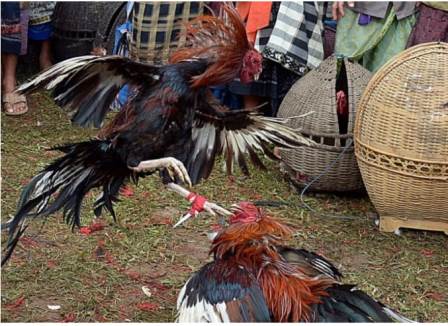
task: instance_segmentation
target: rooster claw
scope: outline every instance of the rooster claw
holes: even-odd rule
[[[216,216],[216,215],[227,216],[233,215],[233,213],[214,203],[210,202],[207,201],[204,205],[204,210],[205,210],[211,214],[211,215]]]
[[[141,161],[137,167],[132,167],[130,168],[136,172],[150,171],[159,170],[165,168],[170,176],[174,179],[176,175],[183,183],[187,184],[191,189],[192,183],[187,170],[183,163],[179,160],[173,157],[165,157],[165,158],[143,161]]]

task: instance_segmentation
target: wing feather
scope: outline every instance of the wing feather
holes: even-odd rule
[[[289,247],[277,247],[279,252],[288,263],[298,266],[303,272],[306,272],[308,276],[312,277],[316,277],[323,276],[332,278],[336,281],[341,281],[342,275],[340,272],[333,264],[323,257],[313,252],[308,251],[304,249],[297,249]]]
[[[244,110],[232,111],[218,103],[210,93],[201,104],[196,111],[192,134],[193,154],[189,157],[186,165],[193,182],[196,183],[208,177],[211,171],[210,162],[215,160],[217,155],[224,155],[227,173],[231,174],[233,170],[233,164],[237,164],[245,175],[249,173],[247,158],[257,167],[265,168],[257,153],[261,153],[272,159],[277,159],[270,149],[271,145],[287,148],[294,148],[302,145],[311,146],[313,142],[286,126],[286,120],[261,116],[250,110]],[[216,130],[216,138],[210,130]],[[205,160],[210,163],[202,162],[198,160]]]
[[[120,56],[109,56],[101,57],[88,55],[69,59],[56,64],[30,81],[21,85],[18,89],[19,93],[27,94],[39,89],[50,90],[55,102],[69,112],[73,122],[83,127],[91,126],[100,127],[109,108],[116,95],[125,84],[129,84],[134,87],[139,88],[145,87],[146,89],[157,82],[160,78],[160,72],[158,67],[136,62]]]
[[[218,260],[208,264],[203,267],[188,280],[180,292],[177,301],[177,308],[178,312],[177,319],[178,322],[270,322],[270,314],[261,289],[256,281],[247,271],[235,264],[228,261]]]

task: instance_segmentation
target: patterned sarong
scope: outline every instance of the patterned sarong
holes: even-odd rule
[[[1,41],[2,53],[8,53],[20,55],[26,54],[27,48],[28,20],[28,9],[22,8],[20,2],[1,2]]]
[[[134,60],[154,64],[166,64],[171,53],[185,44],[185,39],[178,39],[179,34],[184,27],[185,23],[203,13],[204,7],[202,2],[135,2],[133,12],[133,26],[132,39],[130,51],[131,56]]]

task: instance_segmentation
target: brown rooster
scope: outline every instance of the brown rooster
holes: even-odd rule
[[[207,87],[229,82],[238,76],[244,83],[256,79],[262,68],[261,56],[248,41],[244,26],[234,8],[226,6],[222,17],[202,16],[192,21],[186,28],[186,46],[173,54],[170,64],[160,67],[135,62],[119,56],[87,56],[74,58],[61,62],[20,87],[19,91],[26,94],[42,88],[50,90],[55,102],[71,114],[72,121],[81,126],[101,127],[112,102],[123,85],[128,84],[133,93],[125,108],[115,116],[113,120],[101,129],[96,139],[61,146],[54,148],[66,154],[50,164],[24,187],[15,217],[5,225],[9,230],[9,238],[2,264],[7,260],[30,219],[47,216],[62,209],[66,220],[72,227],[80,225],[81,204],[87,192],[94,188],[102,188],[102,193],[95,203],[95,214],[99,215],[104,207],[115,217],[112,204],[117,200],[120,188],[130,180],[136,180],[159,169],[165,185],[187,198],[193,203],[193,209],[187,217],[204,209],[213,214],[217,211],[225,215],[229,212],[181,187],[179,183],[195,184],[209,176],[212,170],[216,156],[223,154],[230,174],[234,162],[238,163],[244,173],[249,173],[244,156],[248,156],[257,167],[264,167],[256,153],[258,151],[275,158],[269,150],[269,144],[290,148],[311,142],[285,126],[282,120],[263,117],[249,110],[231,111],[219,104],[213,97]]]
[[[219,233],[214,239],[211,250],[214,260],[203,267],[190,278],[180,292],[177,304],[179,322],[374,322],[409,321],[353,286],[340,283],[341,274],[329,261],[314,253],[301,249],[296,249],[284,246],[284,240],[292,234],[288,228],[266,215],[251,203],[243,202],[238,207],[235,214],[230,218],[230,226]]]

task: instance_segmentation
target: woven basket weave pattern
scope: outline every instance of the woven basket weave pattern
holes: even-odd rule
[[[417,219],[443,219],[448,221],[448,44],[427,43],[408,49],[393,59],[372,78],[359,104],[354,136],[355,140],[355,150],[362,176],[370,197],[380,215]]]
[[[282,161],[287,165],[287,169],[293,182],[299,186],[303,187],[315,177],[322,173],[338,156],[344,148],[347,140],[352,137],[356,107],[364,89],[368,82],[371,74],[360,65],[344,60],[347,77],[349,112],[348,130],[347,134],[340,134],[337,113],[336,93],[337,61],[335,57],[331,56],[324,61],[317,69],[311,71],[296,82],[285,97],[280,107],[278,116],[284,118],[292,117],[312,112],[314,113],[302,118],[290,119],[288,125],[314,140],[318,144],[316,148],[304,147],[292,150],[281,150]],[[313,190],[336,191],[350,191],[362,189],[363,185],[352,147],[350,148],[340,157],[335,166],[309,188]]]

